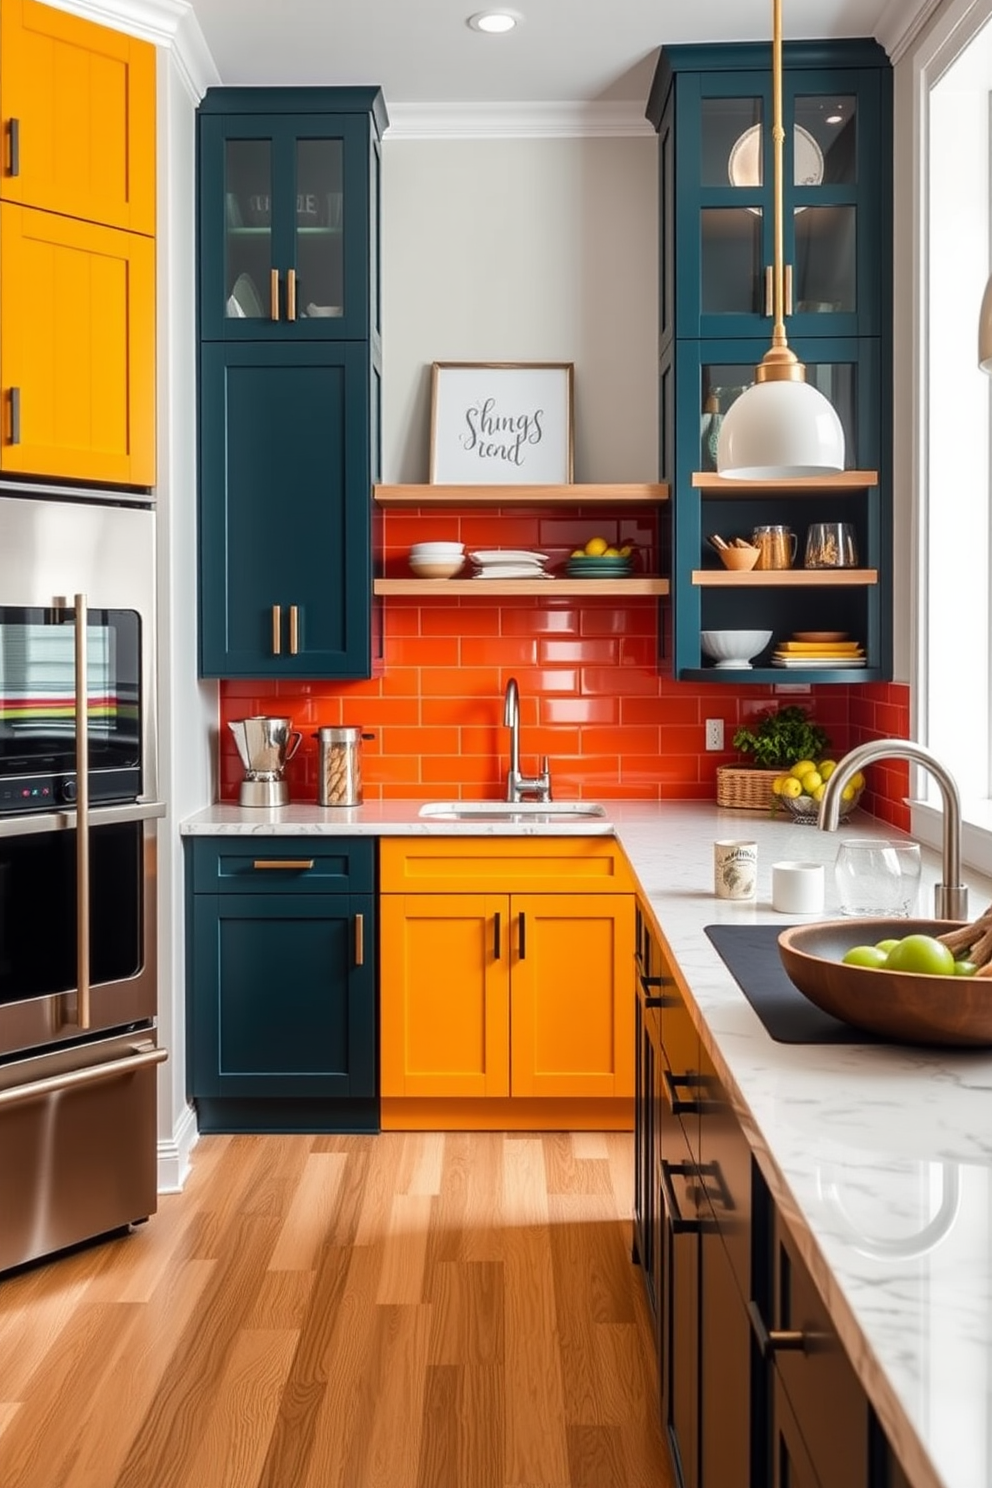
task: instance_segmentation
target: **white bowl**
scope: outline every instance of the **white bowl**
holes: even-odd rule
[[[459,542],[435,541],[437,542],[422,542],[411,545],[410,552],[410,557],[452,557],[461,556],[464,552],[464,544]]]
[[[447,556],[423,557],[411,556],[409,560],[410,568],[417,577],[428,579],[442,579],[454,577],[463,569],[465,562],[464,554]]]
[[[767,646],[772,637],[772,632],[765,630],[716,630],[701,632],[701,646],[706,655],[714,660],[715,668],[726,668],[751,669],[751,659]]]

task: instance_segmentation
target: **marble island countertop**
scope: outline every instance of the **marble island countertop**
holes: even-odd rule
[[[426,820],[419,816],[420,802],[404,800],[343,809],[296,805],[264,813],[223,805],[206,808],[181,826],[189,835],[421,835],[617,835],[687,982],[701,1035],[865,1388],[914,1488],[986,1488],[992,1481],[992,1051],[959,1051],[866,1044],[795,1045],[773,1042],[702,930],[707,924],[795,923],[771,908],[771,865],[780,858],[833,863],[838,837],[760,813],[721,809],[710,803],[607,802],[605,818],[561,822],[491,823]],[[757,899],[743,904],[713,897],[712,841],[726,837],[754,838],[759,846]],[[940,866],[937,855],[925,850],[919,913],[930,914]],[[968,874],[971,918],[992,901],[992,882]],[[883,824],[861,815],[842,827],[842,836],[892,836]],[[837,900],[828,870],[825,918],[837,918]]]

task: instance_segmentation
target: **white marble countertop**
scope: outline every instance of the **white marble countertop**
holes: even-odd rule
[[[987,1488],[992,1481],[992,1051],[939,1051],[875,1045],[789,1045],[772,1041],[702,930],[708,923],[794,923],[771,909],[771,863],[782,858],[833,863],[838,838],[814,828],[704,803],[608,802],[606,819],[566,823],[460,823],[423,820],[415,800],[343,809],[298,805],[263,812],[222,805],[206,809],[182,825],[183,834],[520,835],[577,835],[617,833],[690,988],[701,1034],[872,1402],[914,1488]],[[715,899],[712,892],[712,842],[723,837],[753,838],[759,844],[758,898],[746,904]],[[926,850],[919,913],[932,914],[932,885],[940,877],[938,857]],[[968,913],[978,915],[992,899],[992,883],[966,874],[972,892]],[[893,836],[884,825],[860,815],[841,830],[845,836]],[[837,917],[837,900],[828,871],[825,918]]]

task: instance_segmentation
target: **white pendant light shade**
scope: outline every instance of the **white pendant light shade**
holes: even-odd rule
[[[717,445],[717,471],[722,476],[739,479],[761,479],[825,475],[844,470],[845,443],[842,425],[834,407],[824,395],[804,381],[774,380],[755,383],[736,399],[724,417]]]
[[[992,277],[991,275],[984,291],[979,320],[978,349],[978,362],[980,369],[988,373],[992,373]]]

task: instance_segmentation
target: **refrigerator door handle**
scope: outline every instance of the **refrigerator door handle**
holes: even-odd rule
[[[60,1092],[105,1082],[166,1061],[169,1053],[164,1048],[142,1044],[130,1056],[61,1073],[0,1091],[0,1109],[15,1106]]]

